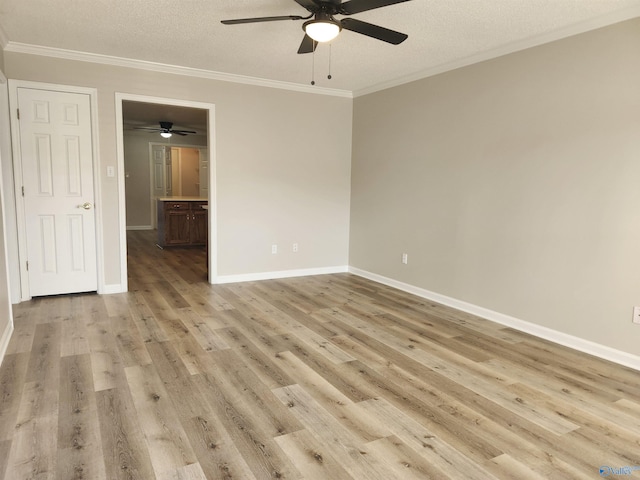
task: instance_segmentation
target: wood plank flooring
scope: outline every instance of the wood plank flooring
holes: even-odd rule
[[[129,293],[108,296],[82,295],[38,299],[15,306],[15,331],[0,370],[0,479],[85,479],[196,480],[209,479],[469,479],[600,478],[600,467],[640,467],[640,372],[600,360],[349,274],[342,274],[214,286],[206,284],[203,249],[156,249],[152,232],[129,233]],[[630,477],[640,477],[640,469],[630,471]]]

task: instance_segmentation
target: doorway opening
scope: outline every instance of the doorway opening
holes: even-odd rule
[[[152,230],[157,228],[157,209],[158,199],[196,200],[208,203],[207,222],[208,236],[206,262],[209,283],[213,283],[216,277],[216,244],[215,165],[213,151],[214,105],[205,103],[116,93],[116,118],[119,124],[117,128],[119,193],[120,197],[121,281],[124,291],[128,291],[127,240],[127,230]],[[174,130],[188,134],[174,133],[169,136],[159,128],[160,122],[172,122]],[[161,160],[160,165],[153,165],[157,156]],[[197,165],[194,159],[197,151]]]
[[[150,208],[151,216],[149,221],[152,229],[157,228],[157,199],[165,197],[185,197],[191,199],[209,199],[209,183],[208,150],[206,146],[190,145],[171,146],[161,143],[149,142],[149,164],[151,185],[150,190],[150,198],[151,204]],[[137,227],[127,220],[127,230],[145,230],[145,226]]]

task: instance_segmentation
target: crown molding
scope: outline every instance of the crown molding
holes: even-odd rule
[[[164,73],[194,77],[257,86],[329,96],[352,98],[353,95],[351,91],[309,86],[288,82],[272,80],[187,67],[126,58],[71,50],[27,44],[9,41],[4,47],[5,52],[26,54],[78,61]],[[0,30],[0,43],[2,40],[2,34]]]
[[[5,32],[0,27],[0,45],[4,51],[86,62],[186,76],[293,91],[346,98],[354,98],[384,90],[499,57],[590,31],[635,18],[640,17],[640,6],[634,6],[550,32],[535,36],[439,65],[391,80],[353,91],[326,88],[227,73],[208,70],[85,52],[13,42],[8,40]]]
[[[592,19],[577,23],[573,25],[511,43],[450,62],[435,66],[409,75],[361,89],[353,91],[353,98],[362,96],[433,76],[467,66],[496,58],[523,50],[591,31],[635,18],[640,17],[640,6],[635,6]]]

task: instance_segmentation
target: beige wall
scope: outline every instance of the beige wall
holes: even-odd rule
[[[631,324],[632,307],[640,303],[640,19],[634,20],[355,99],[354,108],[350,265],[383,276],[633,354],[640,354],[640,326]],[[403,251],[409,254],[409,265],[400,264]]]
[[[15,53],[5,52],[6,73],[9,78],[98,88],[100,168],[103,175],[101,190],[103,208],[105,281],[107,285],[118,284],[120,277],[120,258],[117,178],[108,178],[105,173],[106,166],[116,166],[115,92],[195,101],[215,104],[215,138],[212,143],[217,161],[216,181],[218,194],[218,274],[227,275],[343,265],[347,265],[349,208],[352,103],[348,98],[333,97],[225,82]],[[300,253],[294,254],[282,247],[294,242],[300,243]],[[273,256],[269,250],[272,243],[281,244],[281,253]]]

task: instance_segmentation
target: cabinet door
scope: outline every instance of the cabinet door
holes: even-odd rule
[[[192,218],[190,226],[191,228],[191,243],[194,245],[206,245],[208,238],[208,224],[207,211],[194,204],[194,209],[192,212]]]
[[[166,211],[165,224],[165,245],[185,245],[190,243],[190,224],[194,222],[190,221],[191,213],[187,210],[184,211],[171,209]]]

